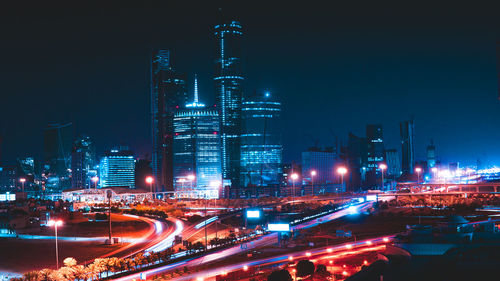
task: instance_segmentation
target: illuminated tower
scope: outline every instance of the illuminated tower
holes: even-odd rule
[[[174,133],[173,145],[174,151],[173,157],[174,169],[174,185],[177,195],[181,197],[202,198],[218,198],[222,188],[221,163],[220,134],[220,123],[218,110],[213,107],[208,108],[204,104],[199,102],[198,97],[197,79],[195,79],[194,96],[194,102],[185,105],[185,109],[176,111],[173,121]]]
[[[152,163],[152,168],[155,179],[156,188],[158,191],[169,190],[173,190],[173,116],[176,109],[187,103],[187,92],[186,88],[185,77],[174,71],[170,64],[170,54],[168,50],[159,50],[154,52],[152,57],[151,90],[151,108],[152,130],[152,144],[153,148]]]
[[[242,54],[241,50],[242,40],[242,27],[238,21],[227,19],[221,20],[219,24],[215,26],[214,31],[216,42],[215,75],[214,78],[217,103],[221,121],[222,163],[222,170],[223,178],[231,180],[231,184],[233,188],[238,186],[240,182],[240,167],[242,120],[241,116],[242,96],[242,86],[244,78],[242,72]]]
[[[413,174],[414,170],[414,124],[412,120],[410,121],[405,121],[400,123],[400,130],[402,146],[402,158],[401,165],[403,174]]]
[[[241,182],[242,186],[247,187],[247,191],[254,193],[251,187],[278,187],[282,165],[282,147],[280,129],[281,102],[271,96],[267,91],[266,93],[247,98],[243,102],[242,112],[244,127],[244,132],[241,138]]]

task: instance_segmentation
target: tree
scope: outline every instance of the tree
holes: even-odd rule
[[[289,270],[283,269],[281,270],[274,271],[268,276],[267,280],[270,281],[292,281],[292,277],[288,271]]]
[[[68,257],[63,260],[63,263],[66,268],[67,267],[73,267],[77,265],[77,261],[73,258],[72,257]]]
[[[315,270],[315,268],[314,263],[308,260],[302,260],[297,263],[297,277],[303,277],[314,274]]]

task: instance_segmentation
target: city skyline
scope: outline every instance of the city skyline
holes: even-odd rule
[[[498,22],[487,8],[457,6],[447,11],[445,5],[438,5],[428,12],[423,5],[412,10],[393,12],[375,7],[376,11],[386,15],[388,19],[375,21],[374,26],[362,26],[375,18],[365,12],[350,20],[339,13],[353,11],[354,7],[347,4],[339,7],[331,24],[326,13],[314,8],[316,15],[308,14],[312,10],[306,7],[301,22],[290,21],[299,13],[299,7],[289,6],[286,13],[273,15],[279,9],[276,4],[260,8],[250,6],[234,13],[242,23],[245,36],[245,95],[266,89],[283,100],[284,140],[284,162],[300,162],[300,153],[319,140],[322,147],[334,142],[333,133],[346,145],[348,132],[362,136],[366,124],[383,124],[385,149],[397,148],[400,152],[399,122],[413,118],[415,122],[415,160],[424,160],[427,146],[433,138],[438,160],[474,164],[478,157],[485,166],[499,162],[496,141],[500,136],[496,129],[500,122],[495,51],[498,34]],[[199,72],[200,88],[208,105],[216,101],[212,82],[214,50],[211,29],[215,23],[216,5],[200,4],[200,10],[191,10],[183,4],[174,4],[181,13],[168,21],[177,21],[180,30],[174,30],[169,24],[146,17],[155,10],[147,5],[136,11],[125,5],[120,14],[110,6],[101,8],[101,12],[83,36],[63,37],[70,30],[79,30],[87,16],[96,14],[94,10],[68,11],[75,19],[60,17],[51,18],[47,7],[42,7],[45,12],[37,18],[13,9],[13,14],[27,19],[26,23],[17,27],[17,32],[25,31],[28,35],[37,36],[27,28],[40,23],[47,28],[37,46],[45,56],[5,58],[3,83],[5,93],[11,93],[2,104],[2,162],[9,163],[20,157],[32,156],[41,159],[43,129],[47,124],[72,122],[77,135],[83,133],[93,138],[99,155],[116,144],[126,143],[142,157],[151,153],[149,110],[149,62],[152,48],[169,48],[174,67],[189,77]],[[16,38],[12,32],[6,32],[9,44],[2,46],[4,53],[21,54],[29,50],[23,38]],[[19,65],[24,65],[28,58],[33,68],[21,78]],[[193,24],[183,17],[189,12],[200,19]],[[273,23],[268,25],[252,16],[254,12]],[[472,18],[470,26],[459,21],[466,14]],[[391,19],[401,21],[400,27],[386,26]],[[138,40],[119,50],[118,45],[130,41],[130,36]],[[426,16],[426,22],[418,21],[420,11]],[[100,47],[88,42],[94,40],[105,43]],[[128,23],[125,15],[137,15]],[[399,63],[412,66],[404,69],[398,68]],[[187,83],[189,93],[193,84],[188,78]],[[296,40],[313,42],[314,47]],[[145,23],[134,25],[144,18],[148,19]],[[204,7],[214,12],[202,13]],[[48,65],[43,74],[38,70]],[[70,55],[74,56],[70,63],[66,61]],[[157,33],[167,38],[157,39]],[[110,35],[116,42],[103,36]],[[113,19],[121,24],[112,24]],[[31,83],[23,82],[27,77]]]

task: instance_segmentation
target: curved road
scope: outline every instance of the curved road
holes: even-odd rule
[[[142,272],[149,276],[164,273],[176,268],[187,267],[194,267],[214,261],[223,259],[242,252],[242,245],[239,244],[228,248],[196,258],[193,258],[167,265],[161,266],[157,268],[146,270]],[[321,217],[313,220],[298,224],[293,227],[294,230],[303,229],[315,226],[319,224],[334,220],[347,215],[364,210],[371,206],[371,203],[364,203],[352,206]],[[277,243],[277,233],[270,233],[246,244],[245,250],[249,250],[254,248],[268,246]],[[114,279],[120,281],[126,281],[135,279],[140,280],[140,273],[134,273],[120,278]]]

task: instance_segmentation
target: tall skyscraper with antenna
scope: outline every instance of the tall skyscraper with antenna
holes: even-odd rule
[[[221,161],[220,136],[220,123],[218,110],[214,107],[210,108],[199,102],[198,93],[198,84],[195,77],[194,96],[193,102],[186,104],[184,109],[178,110],[175,114],[173,121],[174,131],[174,142],[173,140],[174,154],[173,160],[174,166],[174,185],[177,195],[181,197],[198,198],[218,198],[222,190]]]
[[[159,191],[173,190],[173,119],[174,113],[178,108],[184,106],[187,102],[187,98],[186,82],[185,76],[178,73],[173,69],[170,63],[170,52],[167,50],[156,50],[152,56],[151,81],[151,110],[152,132],[152,145],[153,149],[152,162],[152,168],[155,179],[155,189]]]
[[[214,28],[214,33],[216,41],[215,75],[214,77],[216,98],[221,121],[222,170],[223,178],[231,180],[232,190],[240,185],[240,170],[242,119],[241,113],[242,107],[243,82],[244,80],[242,68],[242,26],[238,21],[225,17],[221,13],[219,22]],[[231,194],[236,195],[233,191]]]

